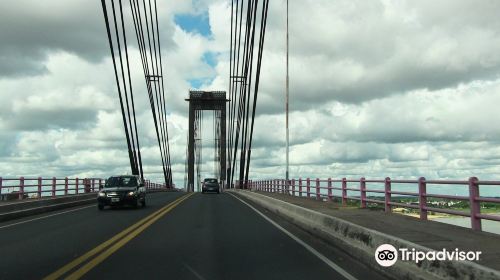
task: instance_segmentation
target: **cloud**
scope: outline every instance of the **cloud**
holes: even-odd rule
[[[500,44],[500,37],[497,32],[500,21],[490,10],[499,8],[497,3],[482,1],[473,7],[466,1],[456,1],[435,7],[429,0],[416,3],[409,1],[335,1],[321,0],[290,3],[290,76],[291,96],[295,101],[292,105],[294,110],[306,110],[324,102],[333,101],[359,104],[365,101],[382,98],[416,90],[438,90],[477,80],[494,80],[498,78],[500,55],[495,50]],[[265,112],[274,111],[281,98],[278,93],[283,91],[284,79],[285,21],[283,11],[283,1],[274,1],[269,10],[274,17],[269,26],[263,70],[262,92],[266,101],[261,104]]]
[[[500,34],[499,3],[492,1],[389,1],[308,0],[290,2],[290,102],[291,177],[377,177],[412,178],[423,176],[430,178],[465,178],[472,175],[494,179],[500,171],[500,132],[493,127],[500,121],[495,105],[500,103]],[[0,4],[0,126],[0,169],[3,176],[105,176],[129,172],[125,138],[101,7],[98,3],[54,1],[45,2],[22,1],[14,5]],[[194,83],[204,90],[227,90],[229,69],[230,2],[222,0],[158,1],[172,166],[176,183],[183,186],[187,125],[187,93]],[[285,24],[284,3],[271,0],[252,151],[251,178],[275,178],[284,176],[285,151],[284,146]],[[161,160],[132,24],[128,24],[131,66],[137,113],[139,136],[146,175],[154,180],[162,180]],[[191,32],[176,24],[175,15],[188,15],[193,18],[207,16],[210,33]],[[211,132],[207,129],[202,169],[204,175],[210,175],[213,170]]]

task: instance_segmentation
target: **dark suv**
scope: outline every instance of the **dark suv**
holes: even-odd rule
[[[106,205],[113,206],[131,205],[137,209],[139,202],[143,208],[146,204],[146,190],[140,177],[136,175],[126,175],[122,176],[113,176],[108,178],[103,188],[99,191],[97,199],[99,210],[103,210]]]
[[[220,193],[220,188],[218,180],[215,178],[205,178],[202,187],[202,193],[209,192],[213,192]]]

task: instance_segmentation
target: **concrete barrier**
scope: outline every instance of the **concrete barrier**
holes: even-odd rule
[[[402,279],[500,279],[500,272],[469,261],[429,261],[425,260],[418,263],[407,261],[397,261],[392,267],[382,267],[376,262],[374,257],[377,247],[382,244],[390,244],[397,248],[413,248],[417,250],[426,252],[434,250],[393,236],[363,227],[341,219],[308,209],[286,202],[260,194],[243,190],[230,190],[233,192],[279,215],[311,233],[332,244],[341,248],[354,257],[374,269],[388,276]]]
[[[96,203],[97,193],[89,193],[85,194],[69,195],[64,196],[35,199],[30,199],[13,201],[0,204],[0,222],[11,220],[33,215],[41,214],[47,212],[68,208],[89,204]],[[151,193],[164,192],[177,191],[175,190],[153,189],[146,192]]]
[[[70,195],[51,198],[31,199],[0,204],[0,222],[24,217],[67,208],[88,204],[96,202],[96,193],[91,193],[87,194]]]

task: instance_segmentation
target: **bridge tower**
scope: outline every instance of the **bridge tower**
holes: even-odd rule
[[[226,176],[226,104],[227,100],[225,91],[189,91],[189,99],[184,99],[189,102],[189,115],[188,150],[187,160],[188,162],[188,180],[187,191],[191,192],[194,191],[194,184],[195,176],[194,172],[195,166],[195,138],[196,130],[201,129],[201,127],[195,127],[195,121],[196,111],[220,111],[220,120],[218,123],[220,127],[220,141],[218,141],[219,147],[219,155],[215,158],[219,160],[220,168],[216,169],[220,171],[220,179],[222,182],[222,186],[225,186]]]

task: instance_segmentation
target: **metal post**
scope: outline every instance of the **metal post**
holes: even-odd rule
[[[3,179],[4,178],[0,177],[0,201],[2,199],[1,194],[2,194],[3,184]]]
[[[480,213],[480,202],[476,199],[480,196],[479,191],[478,178],[476,177],[470,177],[469,180],[469,197],[470,209],[471,227],[472,229],[477,231],[481,231],[482,229],[481,219],[477,217]]]
[[[69,185],[68,181],[68,177],[65,177],[65,195],[69,194],[68,193],[68,185]],[[54,195],[55,197],[55,194]]]
[[[347,183],[346,178],[342,178],[342,205],[345,206],[347,205],[347,192],[346,187],[347,189]]]
[[[327,184],[328,190],[328,199],[331,203],[332,199],[332,179],[330,178],[328,178],[328,184],[327,182],[328,186]]]
[[[418,181],[419,195],[419,203],[420,215],[420,219],[424,220],[428,220],[426,207],[427,205],[426,186],[426,180],[424,177],[420,177]]]
[[[79,190],[79,180],[77,176],[75,179],[75,194],[78,194]]]
[[[52,191],[51,196],[54,197],[56,193],[56,183],[57,185],[56,177],[53,177],[52,180]]]
[[[321,199],[320,192],[320,179],[318,178],[316,178],[316,200],[320,200]]]
[[[310,178],[307,178],[306,181],[307,197],[310,198]]]
[[[40,177],[38,177],[38,188],[37,192],[38,198],[41,198],[42,196],[42,178]]]
[[[287,8],[286,25],[286,79],[286,96],[285,100],[286,118],[286,182],[288,187],[289,177],[289,43],[288,20],[288,0],[287,0],[287,4],[286,10]]]
[[[20,191],[18,196],[18,200],[19,198],[20,200],[24,198],[24,182],[25,178],[24,177],[20,177],[20,182],[19,187]]]
[[[293,179],[291,180],[292,186],[292,195],[295,196],[295,179]]]
[[[299,177],[299,196],[302,197],[302,178]]]
[[[391,204],[390,206],[391,198],[391,179],[388,177],[386,177],[385,180],[385,211],[386,213],[390,213],[391,211]]]
[[[361,203],[361,208],[365,208],[367,207],[366,198],[366,180],[363,176],[361,179],[360,177],[360,185]]]

